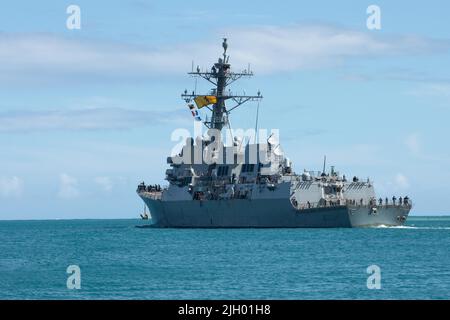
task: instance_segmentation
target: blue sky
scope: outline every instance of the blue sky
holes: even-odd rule
[[[450,214],[447,183],[450,179],[450,127],[450,29],[448,1],[302,1],[228,1],[222,9],[207,1],[18,1],[2,3],[0,13],[0,219],[93,218],[136,218],[144,206],[134,192],[138,181],[163,184],[166,158],[175,143],[169,138],[175,128],[192,129],[192,118],[179,95],[185,88],[192,90],[195,82],[184,73],[190,70],[192,61],[207,69],[221,52],[221,37],[228,36],[230,60],[236,70],[244,69],[249,62],[256,77],[241,82],[235,89],[253,93],[260,89],[265,97],[261,104],[260,127],[280,129],[280,138],[286,154],[293,160],[295,170],[320,169],[323,155],[327,154],[328,162],[349,176],[372,177],[380,196],[407,195],[415,202],[414,215]],[[232,123],[234,127],[253,128],[256,105],[250,104],[236,110]],[[66,29],[66,7],[76,3],[81,9],[81,30]],[[374,3],[381,8],[381,30],[368,30],[366,8]],[[199,83],[197,88],[207,90],[209,85]]]

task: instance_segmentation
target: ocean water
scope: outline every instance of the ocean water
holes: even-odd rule
[[[406,227],[354,229],[169,229],[135,228],[146,222],[137,220],[71,220],[49,221],[0,221],[0,299],[450,299],[450,217],[410,217]],[[68,290],[66,283],[68,276],[66,270],[69,265],[79,265],[81,272],[81,290]],[[381,273],[381,289],[367,289],[367,268],[370,264],[379,266]]]

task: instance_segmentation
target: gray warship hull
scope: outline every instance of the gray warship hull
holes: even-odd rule
[[[372,206],[347,205],[324,207],[299,210],[295,209],[287,199],[239,199],[215,201],[166,201],[156,200],[141,194],[141,197],[150,209],[152,227],[195,228],[341,228],[387,226],[401,226],[406,221],[410,208],[402,206],[389,205],[385,206],[378,206],[375,214]]]

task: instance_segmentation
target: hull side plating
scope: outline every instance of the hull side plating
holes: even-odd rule
[[[156,227],[201,228],[311,228],[361,227],[383,225],[390,226],[402,225],[406,219],[408,213],[405,209],[392,207],[379,209],[375,215],[368,207],[339,206],[299,210],[294,209],[288,199],[268,199],[248,200],[240,199],[217,201],[174,201],[168,202],[142,197],[150,210],[152,225]]]

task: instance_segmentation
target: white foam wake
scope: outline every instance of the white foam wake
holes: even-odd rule
[[[381,225],[373,227],[376,228],[380,228],[399,229],[410,229],[429,230],[450,230],[450,227],[438,227],[440,226],[432,227],[425,227],[407,226],[392,226],[384,225]]]
[[[382,228],[403,229],[417,229],[420,227],[410,226],[392,226],[384,225],[381,225],[373,227],[376,228]]]

